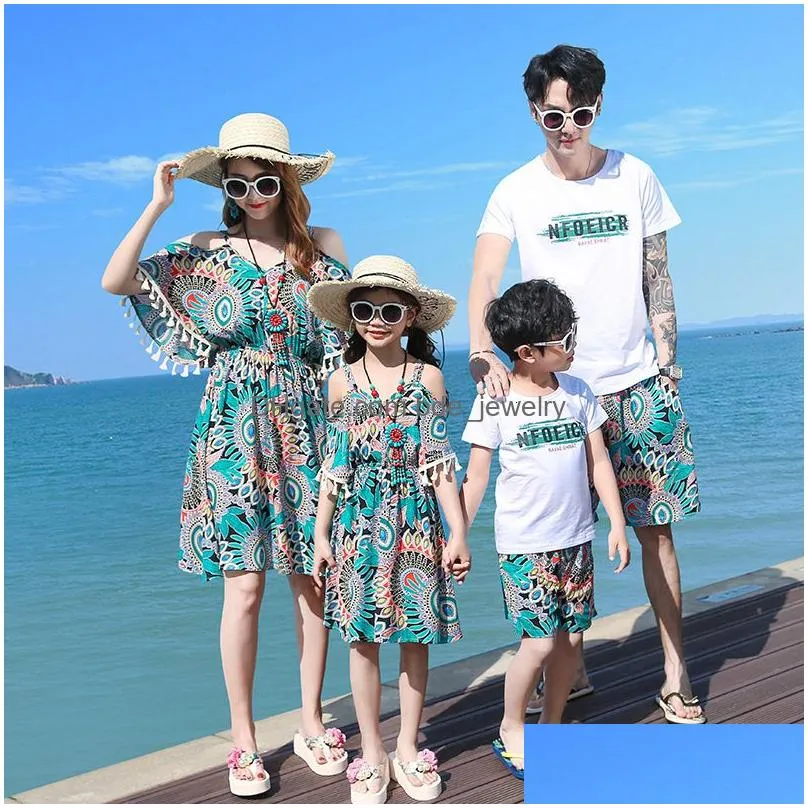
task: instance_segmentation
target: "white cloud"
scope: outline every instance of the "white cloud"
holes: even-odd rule
[[[157,161],[147,157],[132,155],[101,161],[94,161],[82,163],[57,169],[58,173],[66,177],[91,181],[98,181],[122,184],[128,184],[141,181],[152,177],[156,167]]]
[[[501,171],[517,167],[519,163],[514,162],[489,161],[479,162],[455,163],[409,170],[405,171],[389,171],[383,169],[377,172],[359,177],[346,179],[350,182],[368,182],[391,179],[407,178],[425,176],[443,176],[461,173],[473,173],[497,170]]]
[[[152,179],[158,161],[177,160],[181,155],[171,153],[163,156],[158,160],[143,156],[134,155],[112,158],[102,161],[89,161],[72,165],[40,170],[40,175],[35,184],[19,185],[12,180],[5,180],[5,204],[38,204],[58,201],[78,191],[77,183],[81,181],[110,183],[120,185],[131,185]],[[93,210],[93,215],[112,215],[112,213],[99,213]]]
[[[90,212],[94,216],[103,218],[115,216],[120,214],[124,212],[122,208],[111,208],[107,209],[95,209]]]
[[[646,120],[626,124],[618,128],[612,140],[615,148],[640,150],[645,153],[660,156],[670,156],[683,152],[709,152],[745,149],[775,144],[800,136],[803,130],[803,113],[795,110],[773,118],[753,118],[740,123],[729,122],[720,110],[710,107],[692,107],[678,109]]]
[[[368,158],[365,156],[355,156],[341,157],[337,154],[331,172],[347,170],[353,168],[366,162]]]
[[[409,191],[425,191],[445,187],[445,183],[436,183],[413,180],[404,180],[384,185],[376,186],[365,188],[358,188],[354,190],[320,195],[320,199],[330,198],[331,199],[366,196],[392,192]]]
[[[667,187],[671,190],[683,191],[694,190],[720,190],[771,179],[775,177],[800,175],[804,173],[802,168],[788,168],[758,172],[747,175],[717,179],[707,179],[672,183]]]
[[[58,201],[65,198],[72,189],[60,178],[53,178],[54,181],[47,182],[40,187],[28,185],[19,185],[10,179],[6,179],[4,184],[5,196],[5,204],[37,204]]]
[[[26,232],[36,232],[52,230],[56,229],[56,225],[52,224],[41,224],[20,223],[8,225],[8,229]],[[18,266],[17,261],[14,266]]]

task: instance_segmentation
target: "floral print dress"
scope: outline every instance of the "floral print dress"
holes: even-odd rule
[[[211,368],[194,425],[184,478],[180,524],[179,568],[211,579],[229,571],[261,571],[272,568],[283,574],[310,574],[313,560],[313,533],[319,486],[317,477],[326,443],[326,420],[321,384],[328,371],[337,365],[345,339],[343,334],[316,318],[307,306],[306,296],[311,284],[325,279],[344,280],[350,276],[344,265],[321,252],[308,280],[285,261],[265,271],[239,255],[223,232],[225,243],[217,249],[204,249],[176,241],[138,264],[143,293],[121,300],[136,332],[151,340],[146,349],[163,369],[198,374],[203,366]]]
[[[322,483],[338,495],[332,527],[332,547],[337,565],[326,576],[325,626],[338,629],[346,642],[438,644],[462,638],[452,580],[440,567],[445,536],[433,485],[434,475],[460,467],[448,441],[446,422],[446,402],[436,401],[421,379],[424,363],[419,363],[400,394],[381,403],[357,385],[349,365],[342,366],[350,388],[338,412],[329,422],[329,444],[320,474]]]

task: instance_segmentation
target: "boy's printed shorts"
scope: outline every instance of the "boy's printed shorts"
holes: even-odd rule
[[[560,550],[528,554],[498,554],[506,617],[511,621],[519,637],[541,638],[554,637],[558,632],[579,633],[588,629],[596,613],[594,602],[594,569],[591,540],[582,544]]]
[[[599,400],[608,417],[602,428],[615,473],[627,524],[633,527],[669,524],[701,509],[690,428],[683,411],[679,394],[658,375],[641,381],[626,390],[600,396]],[[600,500],[593,488],[593,510]]]

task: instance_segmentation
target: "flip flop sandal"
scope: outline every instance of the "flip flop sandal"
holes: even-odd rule
[[[663,698],[661,691],[655,698],[656,702],[662,709],[666,720],[671,723],[682,724],[703,724],[707,722],[707,719],[703,712],[700,716],[693,718],[679,716],[670,704],[671,699],[676,698],[680,699],[684,706],[688,707],[693,706],[701,706],[698,697],[694,696],[687,698],[678,692],[672,692]]]
[[[271,788],[270,777],[264,768],[261,756],[254,752],[247,752],[241,749],[234,747],[228,755],[227,762],[229,770],[229,787],[232,794],[239,797],[245,797],[256,796],[268,792]],[[237,769],[244,769],[249,771],[252,779],[241,779],[236,776]]]
[[[439,775],[435,781],[431,783],[422,782],[418,785],[413,784],[409,779],[408,775],[419,776],[431,772],[437,773],[438,760],[435,754],[429,749],[420,750],[415,761],[405,763],[400,760],[395,753],[391,753],[390,758],[392,765],[391,778],[398,783],[409,797],[418,801],[427,801],[436,799],[440,795],[442,788],[442,781]]]
[[[567,702],[573,701],[577,699],[594,693],[594,687],[589,683],[582,687],[572,689],[568,698]],[[532,707],[529,703],[525,711],[527,715],[538,715],[542,713],[544,708],[543,703]],[[537,686],[536,691],[536,697],[543,697],[544,693],[544,683],[542,679]]]
[[[368,783],[375,777],[379,778],[383,784],[379,791],[373,792],[365,791],[360,793],[351,787],[351,804],[377,805],[387,803],[390,781],[390,769],[387,757],[382,764],[374,766],[367,764],[362,757],[354,759],[347,768],[346,777],[351,785],[361,781]]]
[[[524,757],[516,755],[508,752],[501,738],[497,738],[492,744],[493,751],[496,756],[511,773],[519,780],[524,780],[524,768],[519,768],[513,763],[513,759],[521,759],[524,765]]]
[[[301,732],[296,732],[294,737],[293,748],[294,753],[302,759],[314,773],[323,776],[332,776],[344,772],[348,767],[348,756],[344,749],[346,739],[343,733],[338,728],[330,728],[321,735],[317,736],[304,736]],[[315,748],[324,752],[329,749],[341,751],[341,755],[334,759],[327,759],[321,764],[314,753]]]

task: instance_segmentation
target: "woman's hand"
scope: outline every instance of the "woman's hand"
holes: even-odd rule
[[[152,204],[161,210],[167,209],[174,202],[174,186],[176,178],[176,171],[179,167],[179,163],[174,161],[165,161],[158,164],[154,177],[153,184],[153,191]]]
[[[337,565],[331,549],[330,541],[325,537],[315,538],[314,551],[314,558],[312,576],[317,587],[322,589],[323,583],[321,576],[321,571],[324,563],[327,569],[332,569]]]

